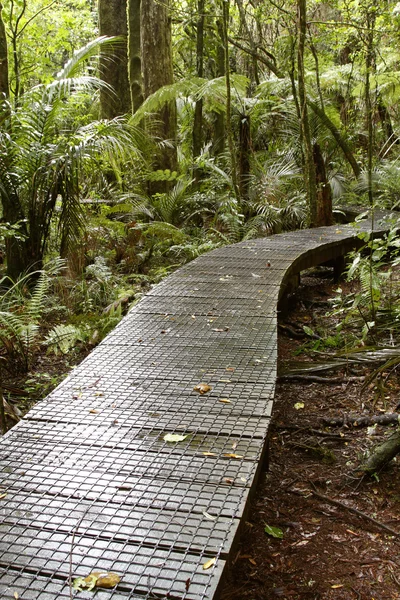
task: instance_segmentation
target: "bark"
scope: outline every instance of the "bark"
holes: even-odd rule
[[[214,112],[214,124],[213,155],[219,155],[225,151],[225,114]],[[223,27],[220,18],[217,22],[218,37],[217,40],[217,71],[216,73],[217,77],[221,77],[225,76],[225,64],[223,38]]]
[[[204,24],[205,18],[204,14],[205,8],[205,0],[198,0],[198,14],[196,38],[196,50],[197,72],[197,76],[201,78],[204,76]],[[202,147],[202,136],[203,114],[203,101],[201,99],[196,102],[195,109],[193,129],[193,156],[194,158],[200,155]]]
[[[250,115],[241,115],[239,123],[239,141],[240,145],[239,156],[239,185],[240,193],[243,198],[248,198],[249,196],[250,175],[251,171],[250,166],[251,142]]]
[[[315,169],[316,181],[317,205],[316,226],[328,226],[333,224],[332,203],[332,198],[331,187],[326,175],[325,162],[319,145],[316,141],[313,146],[313,157]]]
[[[312,227],[317,226],[318,219],[317,214],[316,174],[313,156],[312,139],[308,115],[307,98],[305,79],[305,74],[304,59],[306,35],[306,0],[298,0],[298,24],[299,28],[298,32],[299,36],[297,57],[298,61],[298,88],[301,117],[301,126],[302,142],[304,158],[304,182],[310,214],[310,224]]]
[[[142,0],[141,11],[141,54],[144,59],[142,64],[144,97],[146,98],[162,87],[173,83],[172,41],[171,36],[171,18],[168,0],[161,2],[157,0]],[[155,159],[155,169],[166,169],[175,170],[177,163],[176,144],[175,146],[177,124],[176,105],[173,100],[165,106],[158,114],[152,131],[163,140],[167,140],[172,143],[172,147],[164,147]]]
[[[0,2],[0,102],[2,102],[4,98],[9,98],[9,90],[8,67],[8,57],[7,40],[5,28],[4,23],[2,19],[2,5]]]
[[[128,77],[128,64],[127,41],[128,30],[127,19],[127,0],[99,0],[99,31],[101,36],[119,36],[122,40],[116,43],[111,55],[109,49],[100,52],[100,78],[114,90],[102,89],[100,93],[100,106],[102,118],[110,119],[131,112],[131,106],[130,89]]]
[[[130,90],[132,110],[134,113],[139,108],[143,101],[141,65],[141,53],[140,49],[141,41],[140,16],[141,4],[141,0],[128,0],[128,51],[128,70]]]
[[[238,202],[240,202],[240,196],[237,178],[236,150],[234,143],[231,115],[231,94],[230,71],[229,55],[228,36],[229,12],[229,0],[223,0],[222,4],[223,14],[222,24],[223,32],[225,67],[226,91],[226,128],[229,151],[231,166],[231,177],[235,196]]]
[[[400,430],[396,430],[396,432],[392,435],[382,444],[374,448],[374,449],[365,463],[360,468],[368,474],[372,474],[381,471],[400,451]]]
[[[322,423],[326,426],[333,427],[351,426],[356,427],[368,427],[376,424],[385,425],[397,424],[399,420],[399,413],[385,413],[387,414],[374,415],[370,416],[366,415],[346,415],[342,417],[330,418],[326,418],[322,419]]]

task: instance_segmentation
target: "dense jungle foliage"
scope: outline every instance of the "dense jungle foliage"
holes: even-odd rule
[[[113,2],[87,0],[49,1],[3,0],[0,24],[0,249],[2,265],[0,308],[0,367],[7,378],[17,371],[29,371],[40,347],[62,356],[99,341],[147,287],[183,263],[218,246],[299,227],[332,224],[335,210],[348,204],[396,209],[400,201],[399,71],[400,3],[389,1],[194,0],[157,3],[152,0]],[[397,236],[392,232],[390,240],[370,249],[375,260],[368,263],[358,254],[350,276],[363,269],[363,286],[369,305],[361,315],[367,333],[374,328],[377,307],[384,297],[381,270],[388,247],[398,248]],[[353,300],[352,310],[359,315],[362,302]]]

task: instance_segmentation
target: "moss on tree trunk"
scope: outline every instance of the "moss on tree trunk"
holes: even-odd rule
[[[101,117],[109,119],[125,114],[131,111],[131,107],[130,88],[128,78],[128,66],[127,43],[128,28],[127,25],[127,0],[99,0],[98,11],[99,9],[99,27],[101,36],[120,36],[123,40],[116,43],[111,55],[109,49],[100,52],[100,73],[101,79],[114,89],[114,93],[107,89],[102,89],[100,95]]]

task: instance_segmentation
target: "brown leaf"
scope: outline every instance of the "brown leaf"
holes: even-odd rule
[[[104,573],[99,573],[96,583],[96,587],[108,589],[112,588],[119,584],[121,580],[121,578],[118,574],[110,572]]]
[[[91,409],[89,412],[92,414],[98,414],[99,412],[99,411],[95,409]]]
[[[227,398],[222,398],[218,400],[220,401],[219,402],[226,404],[232,403],[230,402],[232,401]]]
[[[241,459],[245,457],[242,455],[237,454],[233,453],[228,453],[224,454],[224,457],[236,459]]]
[[[193,388],[193,390],[197,392],[201,395],[203,395],[207,393],[213,389],[209,386],[210,385],[204,383],[200,383]]]

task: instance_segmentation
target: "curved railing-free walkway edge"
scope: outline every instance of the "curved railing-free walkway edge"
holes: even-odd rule
[[[290,277],[307,266],[339,257],[357,244],[357,231],[347,225],[288,233],[220,248],[186,265],[152,289],[105,340],[46,399],[36,405],[0,442],[1,472],[0,597],[28,600],[70,599],[69,576],[85,576],[94,571],[113,571],[121,576],[121,582],[115,589],[98,591],[97,599],[158,598],[197,600],[215,598],[251,494],[254,490],[267,446],[277,367],[277,303]],[[164,438],[167,434],[182,435],[182,441],[167,442]],[[210,388],[202,395],[193,388],[204,383]],[[77,598],[93,598],[89,592],[78,592]],[[365,231],[371,226],[366,222],[359,226]]]

